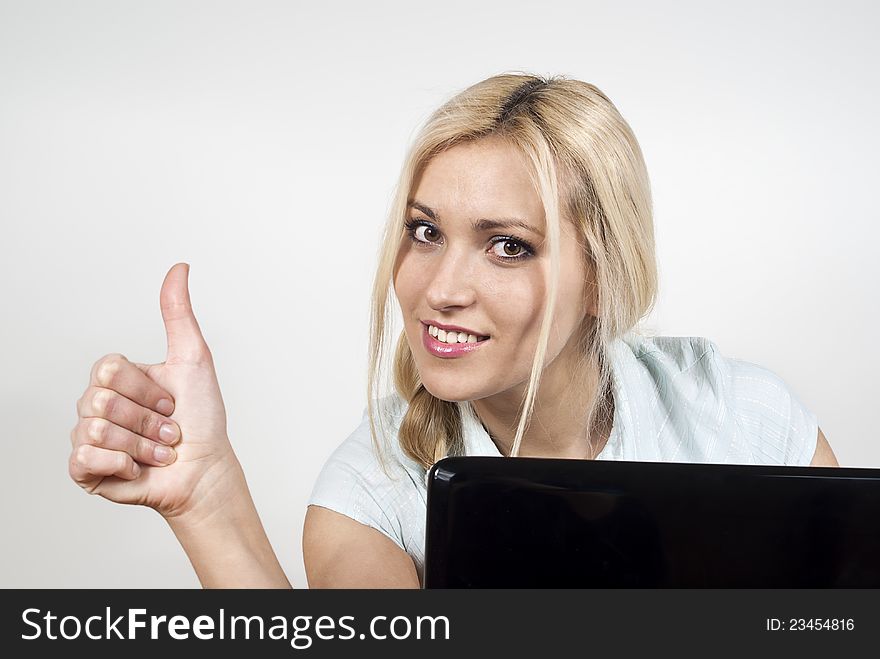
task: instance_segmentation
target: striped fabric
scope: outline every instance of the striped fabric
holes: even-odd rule
[[[632,334],[614,343],[612,360],[615,409],[611,436],[597,459],[713,463],[809,465],[815,451],[818,432],[817,420],[779,376],[764,367],[722,356],[713,342],[701,337],[648,337]],[[384,438],[388,475],[383,471],[373,449],[366,410],[359,426],[331,455],[319,475],[308,502],[342,513],[385,534],[410,555],[423,582],[427,490],[425,470],[402,452],[395,438],[407,404],[395,395],[381,401],[393,439]],[[470,404],[460,404],[464,426],[465,447],[468,455],[499,456],[499,451],[473,413]]]

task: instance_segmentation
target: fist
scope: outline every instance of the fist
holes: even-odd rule
[[[227,435],[225,409],[211,354],[193,313],[188,288],[188,264],[178,262],[167,273],[160,292],[160,305],[167,336],[167,354],[164,362],[157,364],[136,363],[117,353],[102,356],[92,367],[88,385],[76,405],[78,420],[71,433],[72,450],[69,462],[69,473],[72,479],[86,491],[119,503],[145,505],[155,509],[168,519],[197,509],[203,512],[222,505],[225,476],[238,464]]]

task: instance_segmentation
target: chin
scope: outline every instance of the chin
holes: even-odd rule
[[[429,393],[436,398],[449,402],[462,402],[476,400],[485,396],[485,391],[478,385],[483,383],[476,383],[462,382],[460,377],[455,380],[448,378],[441,377],[435,378],[430,377],[426,378],[422,377],[422,384]]]

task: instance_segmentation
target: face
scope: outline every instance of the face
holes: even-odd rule
[[[545,217],[541,200],[529,177],[526,161],[517,148],[498,138],[491,137],[455,146],[433,158],[414,183],[406,218],[407,226],[395,267],[394,288],[403,314],[406,337],[425,388],[435,397],[449,401],[471,401],[498,395],[521,396],[527,383],[538,340],[547,289],[549,253],[544,243]],[[552,372],[563,372],[581,323],[594,306],[585,304],[586,269],[573,224],[563,217],[559,289],[545,362],[544,384]]]

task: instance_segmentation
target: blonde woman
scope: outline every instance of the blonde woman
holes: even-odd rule
[[[329,458],[312,490],[303,535],[304,560],[310,587],[420,587],[423,577],[427,469],[446,455],[485,455],[698,462],[838,465],[813,415],[777,375],[759,366],[722,356],[712,342],[698,337],[648,337],[637,329],[655,301],[657,283],[649,180],[637,140],[611,101],[593,85],[567,78],[509,74],[491,77],[454,96],[427,120],[406,158],[385,232],[374,288],[367,404],[362,422]],[[77,405],[79,420],[71,433],[70,476],[87,491],[117,502],[152,506],[168,521],[205,587],[291,587],[265,534],[227,435],[225,410],[211,356],[193,313],[187,286],[188,266],[178,263],[168,272],[159,295],[169,344],[165,363],[136,364],[117,354],[102,357],[93,367],[89,385]],[[395,346],[389,336],[396,298],[404,328]],[[393,393],[382,396],[384,363],[393,360]]]

